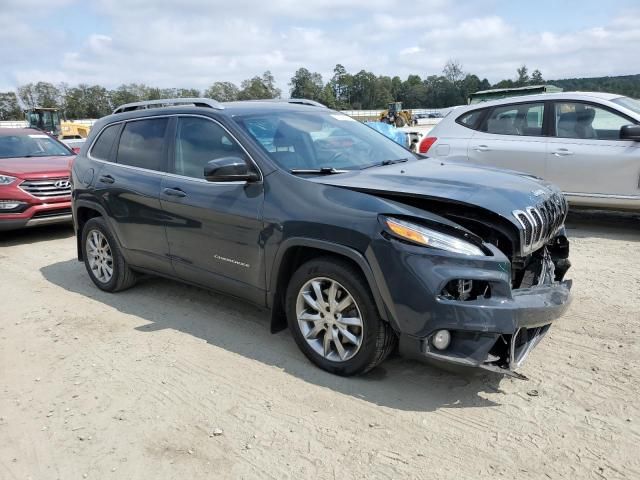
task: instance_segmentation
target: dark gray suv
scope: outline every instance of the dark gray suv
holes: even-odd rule
[[[72,167],[73,205],[79,260],[83,260],[94,284],[110,293],[133,286],[139,272],[162,275],[226,293],[270,309],[273,333],[288,326],[303,353],[319,367],[342,376],[364,373],[376,366],[398,345],[403,354],[516,375],[514,371],[569,305],[571,283],[563,279],[570,265],[564,225],[568,205],[556,187],[534,177],[500,170],[437,161],[415,154],[354,119],[307,100],[233,102],[221,104],[207,99],[172,99],[123,105],[97,122]]]

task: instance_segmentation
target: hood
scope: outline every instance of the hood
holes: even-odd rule
[[[521,173],[457,163],[445,163],[430,159],[424,159],[335,175],[314,177],[310,179],[315,182],[352,189],[373,194],[399,194],[480,207],[498,214],[511,222],[515,221],[512,212],[516,210],[522,210],[529,206],[536,205],[559,191],[555,186],[535,177]]]
[[[24,179],[29,178],[63,177],[70,175],[70,165],[75,156],[50,156],[48,157],[10,158],[0,158],[0,173],[12,176],[16,176]]]

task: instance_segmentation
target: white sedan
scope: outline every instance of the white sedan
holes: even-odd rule
[[[560,186],[571,204],[578,206],[632,210],[640,210],[640,101],[615,94],[574,92],[514,97],[462,107],[454,110],[429,132],[429,136],[422,139],[419,148],[420,152],[442,160],[459,161],[526,172],[546,179]]]

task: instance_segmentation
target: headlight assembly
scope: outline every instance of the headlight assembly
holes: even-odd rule
[[[12,183],[12,182],[16,180],[16,178],[11,176],[4,175],[0,175],[0,185],[8,185]]]
[[[485,255],[481,248],[462,239],[426,227],[412,222],[395,218],[385,217],[385,223],[392,233],[398,237],[413,243],[448,251],[466,255],[481,256]]]

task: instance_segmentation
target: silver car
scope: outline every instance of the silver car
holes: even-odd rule
[[[433,157],[449,161],[459,161],[520,171],[539,176],[560,186],[571,204],[578,206],[632,210],[640,210],[640,101],[615,94],[576,92],[565,92],[503,99],[454,109],[420,142],[419,151]]]

